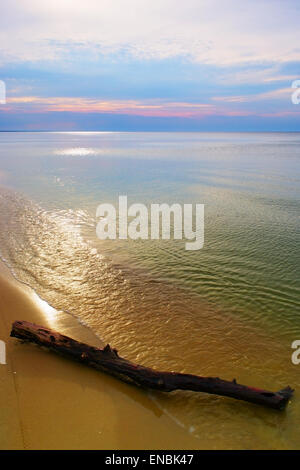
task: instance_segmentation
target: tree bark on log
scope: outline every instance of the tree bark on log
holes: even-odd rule
[[[215,377],[204,377],[188,374],[169,372],[160,372],[147,367],[135,364],[119,356],[116,350],[111,348],[108,343],[103,349],[96,348],[80,342],[59,333],[35,324],[24,321],[17,321],[12,324],[11,336],[29,342],[45,347],[66,357],[77,361],[101,371],[108,373],[125,382],[143,388],[169,392],[180,389],[226,396],[283,411],[293,394],[293,390],[289,386],[277,392],[273,392],[238,384],[236,380],[228,381]]]

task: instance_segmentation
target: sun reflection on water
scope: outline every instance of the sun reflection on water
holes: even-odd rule
[[[69,156],[84,156],[93,155],[96,153],[94,149],[90,148],[80,147],[72,147],[74,148],[61,149],[56,151],[55,153],[56,155]]]
[[[58,311],[50,305],[44,300],[39,297],[34,291],[32,294],[32,299],[33,301],[36,305],[45,315],[50,327],[52,327],[56,325],[58,318]]]

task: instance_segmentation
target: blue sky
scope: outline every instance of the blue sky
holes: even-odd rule
[[[84,2],[76,0],[11,0],[1,6],[0,29],[0,79],[5,82],[7,90],[7,104],[0,106],[0,130],[149,130],[300,131],[300,105],[291,104],[292,81],[300,78],[300,44],[299,21],[300,5],[298,1],[216,0],[113,0],[88,0]]]

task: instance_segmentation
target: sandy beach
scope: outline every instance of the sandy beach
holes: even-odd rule
[[[40,300],[32,290],[14,280],[5,266],[1,262],[0,283],[0,339],[6,342],[7,352],[7,365],[0,365],[0,397],[2,405],[0,419],[0,449],[106,449],[173,448],[197,448],[198,441],[191,436],[162,412],[146,394],[103,374],[67,360],[32,345],[23,344],[9,337],[12,321],[23,319],[50,327],[79,340],[101,346],[102,344],[89,329],[81,325],[72,316],[56,311]]]

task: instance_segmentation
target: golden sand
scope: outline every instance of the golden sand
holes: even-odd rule
[[[42,301],[27,287],[15,281],[2,263],[0,274],[0,339],[6,342],[7,354],[7,365],[0,365],[0,449],[73,449],[196,448],[200,443],[162,412],[146,393],[122,383],[111,377],[67,360],[30,344],[22,344],[9,336],[12,322],[16,320],[26,320],[47,326],[82,341],[101,346],[100,340],[88,329],[72,317],[62,312],[57,312]]]

